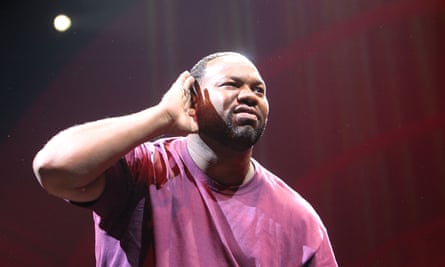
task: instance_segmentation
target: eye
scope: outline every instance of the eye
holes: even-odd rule
[[[225,87],[229,87],[238,88],[239,86],[239,84],[237,82],[233,81],[229,81],[222,83],[222,86]]]
[[[258,94],[263,95],[265,94],[265,89],[261,87],[255,86],[257,87],[253,87],[252,91]]]

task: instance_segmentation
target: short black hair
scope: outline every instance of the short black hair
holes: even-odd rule
[[[197,80],[200,81],[201,79],[205,74],[206,67],[209,62],[217,58],[225,56],[240,56],[245,57],[241,54],[236,52],[232,52],[228,51],[229,52],[218,52],[208,55],[201,59],[194,65],[190,71],[191,75]]]

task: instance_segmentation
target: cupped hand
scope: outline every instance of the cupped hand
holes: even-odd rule
[[[198,131],[198,125],[196,119],[196,109],[192,105],[192,96],[191,89],[195,79],[188,71],[184,71],[171,86],[169,90],[164,95],[159,105],[165,111],[169,121],[169,133],[174,134],[186,134],[196,132]]]

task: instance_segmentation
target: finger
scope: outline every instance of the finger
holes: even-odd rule
[[[193,84],[195,80],[190,74],[188,77],[186,77],[181,86],[182,94],[185,99],[184,100],[189,104],[186,104],[188,107],[189,108],[193,106],[193,101],[195,101],[193,91]]]
[[[190,72],[186,70],[187,71],[183,71],[179,76],[177,80],[181,82],[182,83],[189,77],[191,76]]]
[[[185,83],[190,76],[191,76],[189,72],[187,71],[185,71],[181,73],[176,80],[173,85],[175,87],[178,89],[183,89],[185,85]]]
[[[195,81],[194,77],[189,74],[189,76],[185,78],[184,82],[183,83],[183,88],[188,89],[186,90],[191,91],[193,86],[193,84]]]

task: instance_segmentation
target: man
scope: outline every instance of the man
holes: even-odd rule
[[[232,52],[210,54],[197,63],[190,72],[182,73],[157,105],[137,113],[88,123],[64,130],[50,140],[34,159],[33,168],[40,183],[49,193],[78,205],[93,210],[96,234],[96,266],[337,266],[325,228],[316,213],[305,200],[251,157],[253,147],[265,129],[269,110],[265,84],[253,63],[240,54]],[[155,138],[166,134],[185,135],[185,137],[165,137],[151,142]]]

